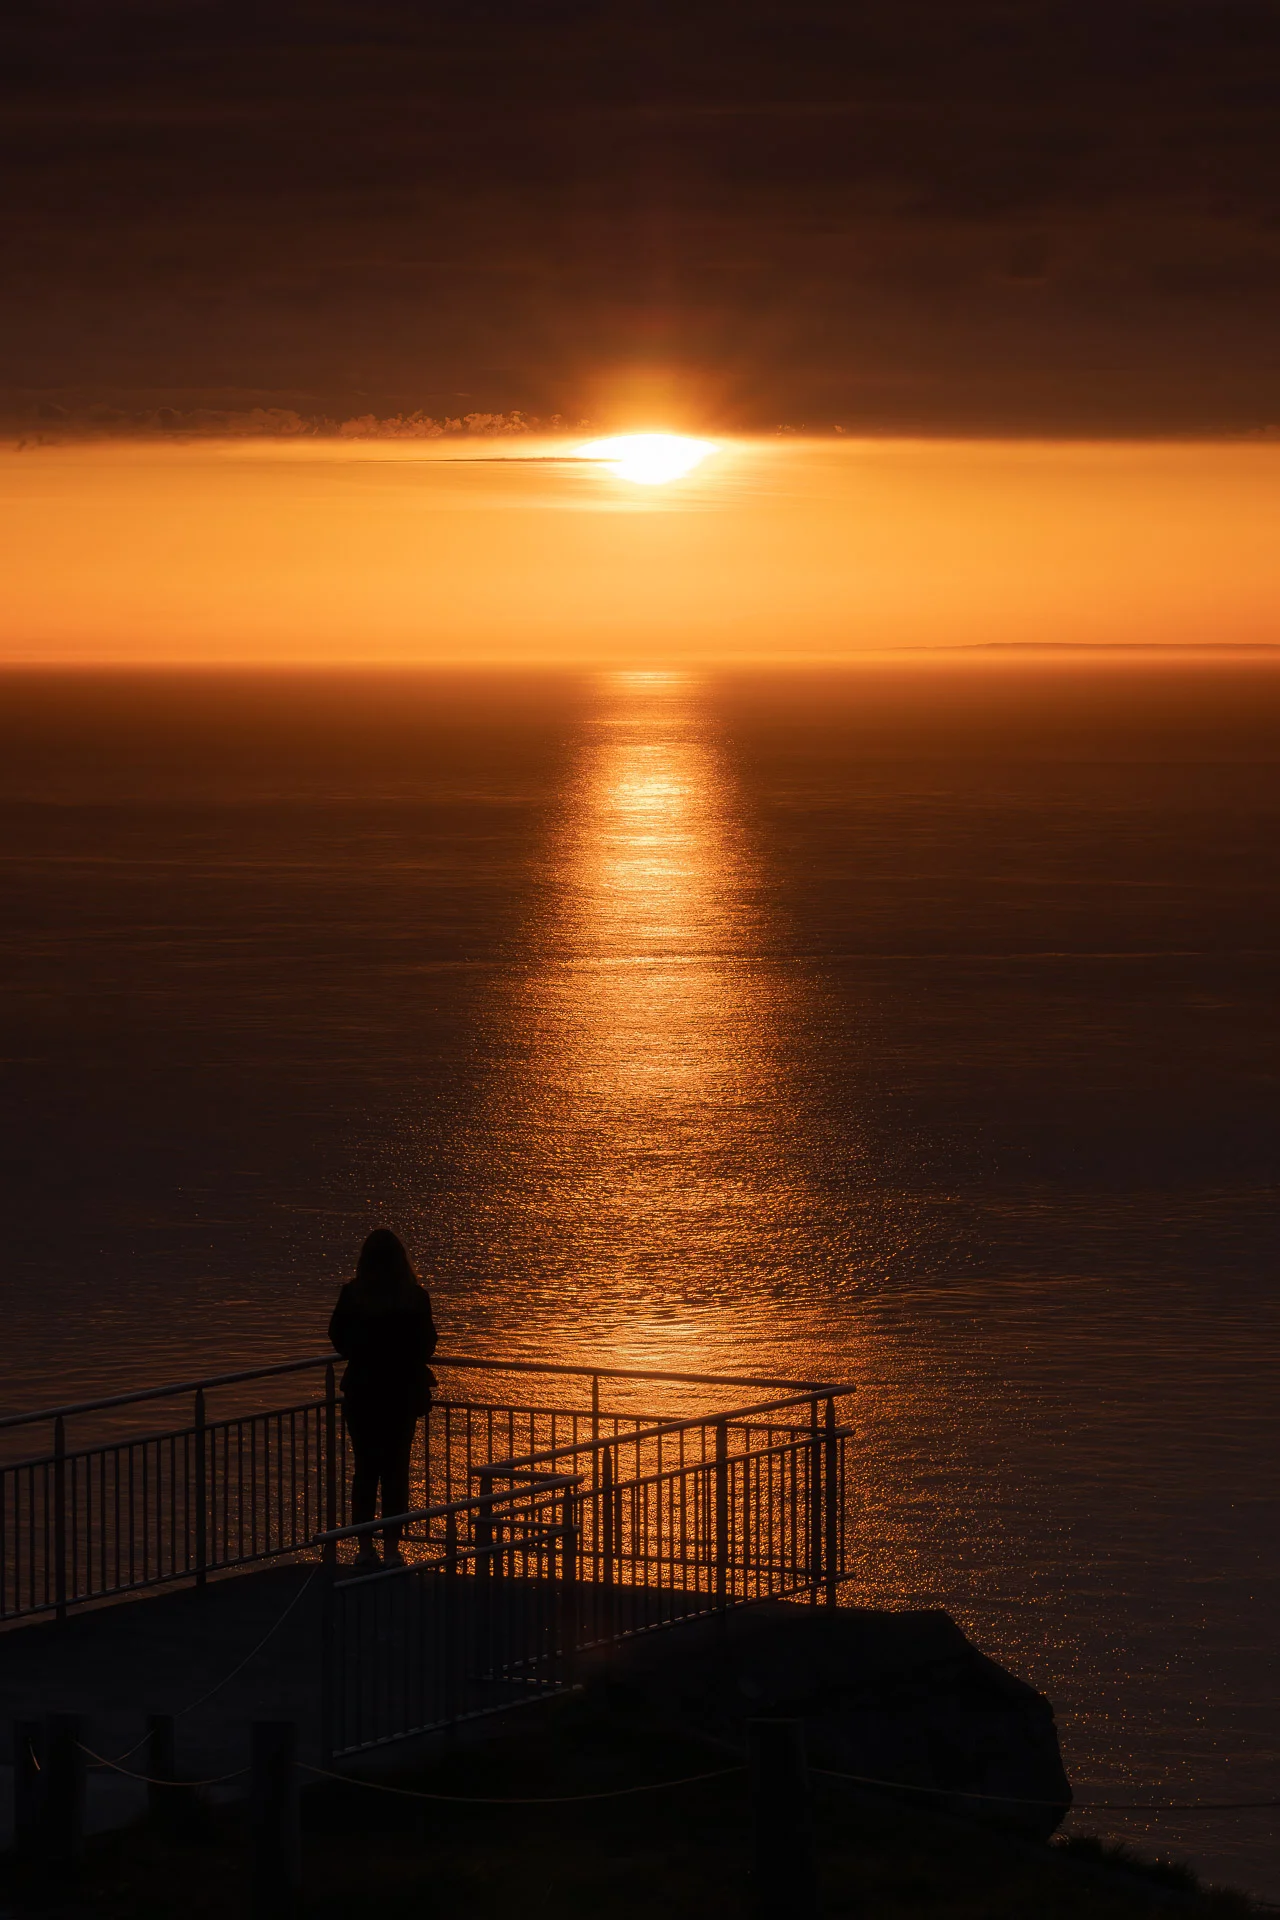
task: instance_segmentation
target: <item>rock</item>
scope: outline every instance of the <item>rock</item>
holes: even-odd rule
[[[741,1747],[748,1718],[777,1716],[803,1719],[810,1765],[931,1792],[903,1792],[905,1803],[985,1821],[1047,1839],[1060,1823],[1072,1801],[1049,1700],[976,1649],[946,1612],[813,1607],[775,1601],[623,1644],[602,1654],[591,1683],[613,1710],[641,1710]]]

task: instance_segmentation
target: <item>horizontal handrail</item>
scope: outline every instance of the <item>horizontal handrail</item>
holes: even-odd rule
[[[432,1366],[476,1370],[713,1386],[732,1385],[771,1389],[791,1388],[805,1393],[854,1392],[853,1387],[833,1388],[826,1383],[762,1377],[658,1371],[458,1355],[433,1357]],[[335,1363],[342,1357],[331,1351],[303,1359],[159,1386],[111,1396],[0,1417],[0,1431],[51,1420],[152,1401],[272,1377]]]
[[[615,1498],[656,1487],[662,1484],[698,1474],[713,1474],[719,1464],[714,1457],[675,1464],[614,1482],[609,1490]],[[730,1473],[780,1456],[812,1444],[807,1429],[804,1440],[796,1437],[744,1453],[727,1456],[724,1465]],[[844,1426],[829,1430],[824,1427],[818,1430],[820,1439],[825,1440],[829,1433],[836,1439],[852,1438],[853,1430]],[[584,1494],[584,1505],[606,1497],[604,1488],[596,1488]]]
[[[834,1399],[854,1393],[854,1388],[834,1383],[794,1394],[781,1400],[673,1421],[661,1422],[634,1432],[581,1441],[573,1441],[501,1462],[489,1463],[472,1469],[473,1477],[506,1475],[567,1454],[594,1453],[612,1447],[626,1446],[680,1432],[736,1422],[822,1399]],[[825,1436],[826,1428],[818,1428],[819,1433]]]
[[[501,1493],[491,1493],[389,1516],[385,1515],[369,1521],[353,1524],[314,1535],[311,1544],[320,1545],[383,1530],[389,1526],[401,1526],[410,1522],[440,1518],[481,1508],[490,1509],[495,1506],[549,1491],[561,1491],[581,1484],[583,1475],[552,1475],[533,1483]]]
[[[789,1388],[807,1391],[828,1392],[827,1383],[783,1378],[745,1376],[729,1374],[701,1374],[641,1369],[615,1368],[583,1364],[527,1362],[487,1357],[458,1356],[442,1357],[433,1357],[432,1366],[451,1366],[499,1371],[542,1373],[588,1378],[615,1379],[698,1385],[735,1385],[771,1389]]]
[[[178,1383],[0,1418],[0,1430],[129,1405],[137,1404],[223,1386],[300,1371],[334,1361],[337,1356],[331,1353],[301,1360]]]

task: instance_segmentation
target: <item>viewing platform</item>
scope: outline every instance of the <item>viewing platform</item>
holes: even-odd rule
[[[562,1366],[458,1356],[434,1359],[440,1389],[416,1436],[403,1568],[356,1574],[352,1565],[361,1529],[349,1524],[350,1453],[332,1355],[6,1418],[0,1440],[22,1454],[0,1463],[0,1717],[16,1723],[61,1711],[83,1716],[85,1746],[139,1773],[147,1715],[176,1716],[179,1770],[212,1782],[243,1767],[247,1721],[293,1719],[307,1763],[336,1769],[572,1688],[616,1644],[773,1599],[835,1603],[846,1566],[847,1429],[840,1384]],[[94,1781],[98,1800],[138,1794],[136,1782],[103,1768]]]

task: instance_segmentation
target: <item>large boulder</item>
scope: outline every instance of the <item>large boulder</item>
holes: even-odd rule
[[[750,1717],[794,1717],[804,1721],[810,1764],[902,1789],[904,1802],[995,1823],[1046,1839],[1060,1823],[1072,1801],[1049,1700],[975,1648],[944,1611],[892,1611],[769,1603],[637,1638],[603,1653],[591,1681],[614,1709],[637,1710],[741,1746]]]

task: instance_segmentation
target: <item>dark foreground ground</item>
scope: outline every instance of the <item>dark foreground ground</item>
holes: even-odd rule
[[[376,1913],[383,1919],[482,1920],[513,1914],[629,1920],[743,1920],[747,1910],[751,1830],[744,1775],[736,1774],[619,1798],[536,1805],[488,1805],[412,1798],[353,1783],[319,1780],[303,1794],[303,1914],[309,1920],[339,1920]],[[1080,1844],[1040,1846],[859,1795],[837,1782],[814,1780],[814,1817],[826,1920],[954,1916],[959,1920],[1107,1920],[1162,1912],[1243,1915],[1253,1910],[1243,1895],[1197,1889],[1191,1877],[1168,1868],[1108,1865]],[[249,1836],[242,1808],[203,1808],[193,1794],[182,1831],[166,1835],[146,1823],[92,1839],[77,1878],[59,1885],[5,1860],[0,1867],[0,1917],[31,1914],[77,1920],[217,1920],[249,1913]],[[623,1724],[583,1701],[567,1701],[529,1730],[382,1781],[420,1793],[541,1798],[587,1794],[706,1772],[732,1758],[655,1729]]]

